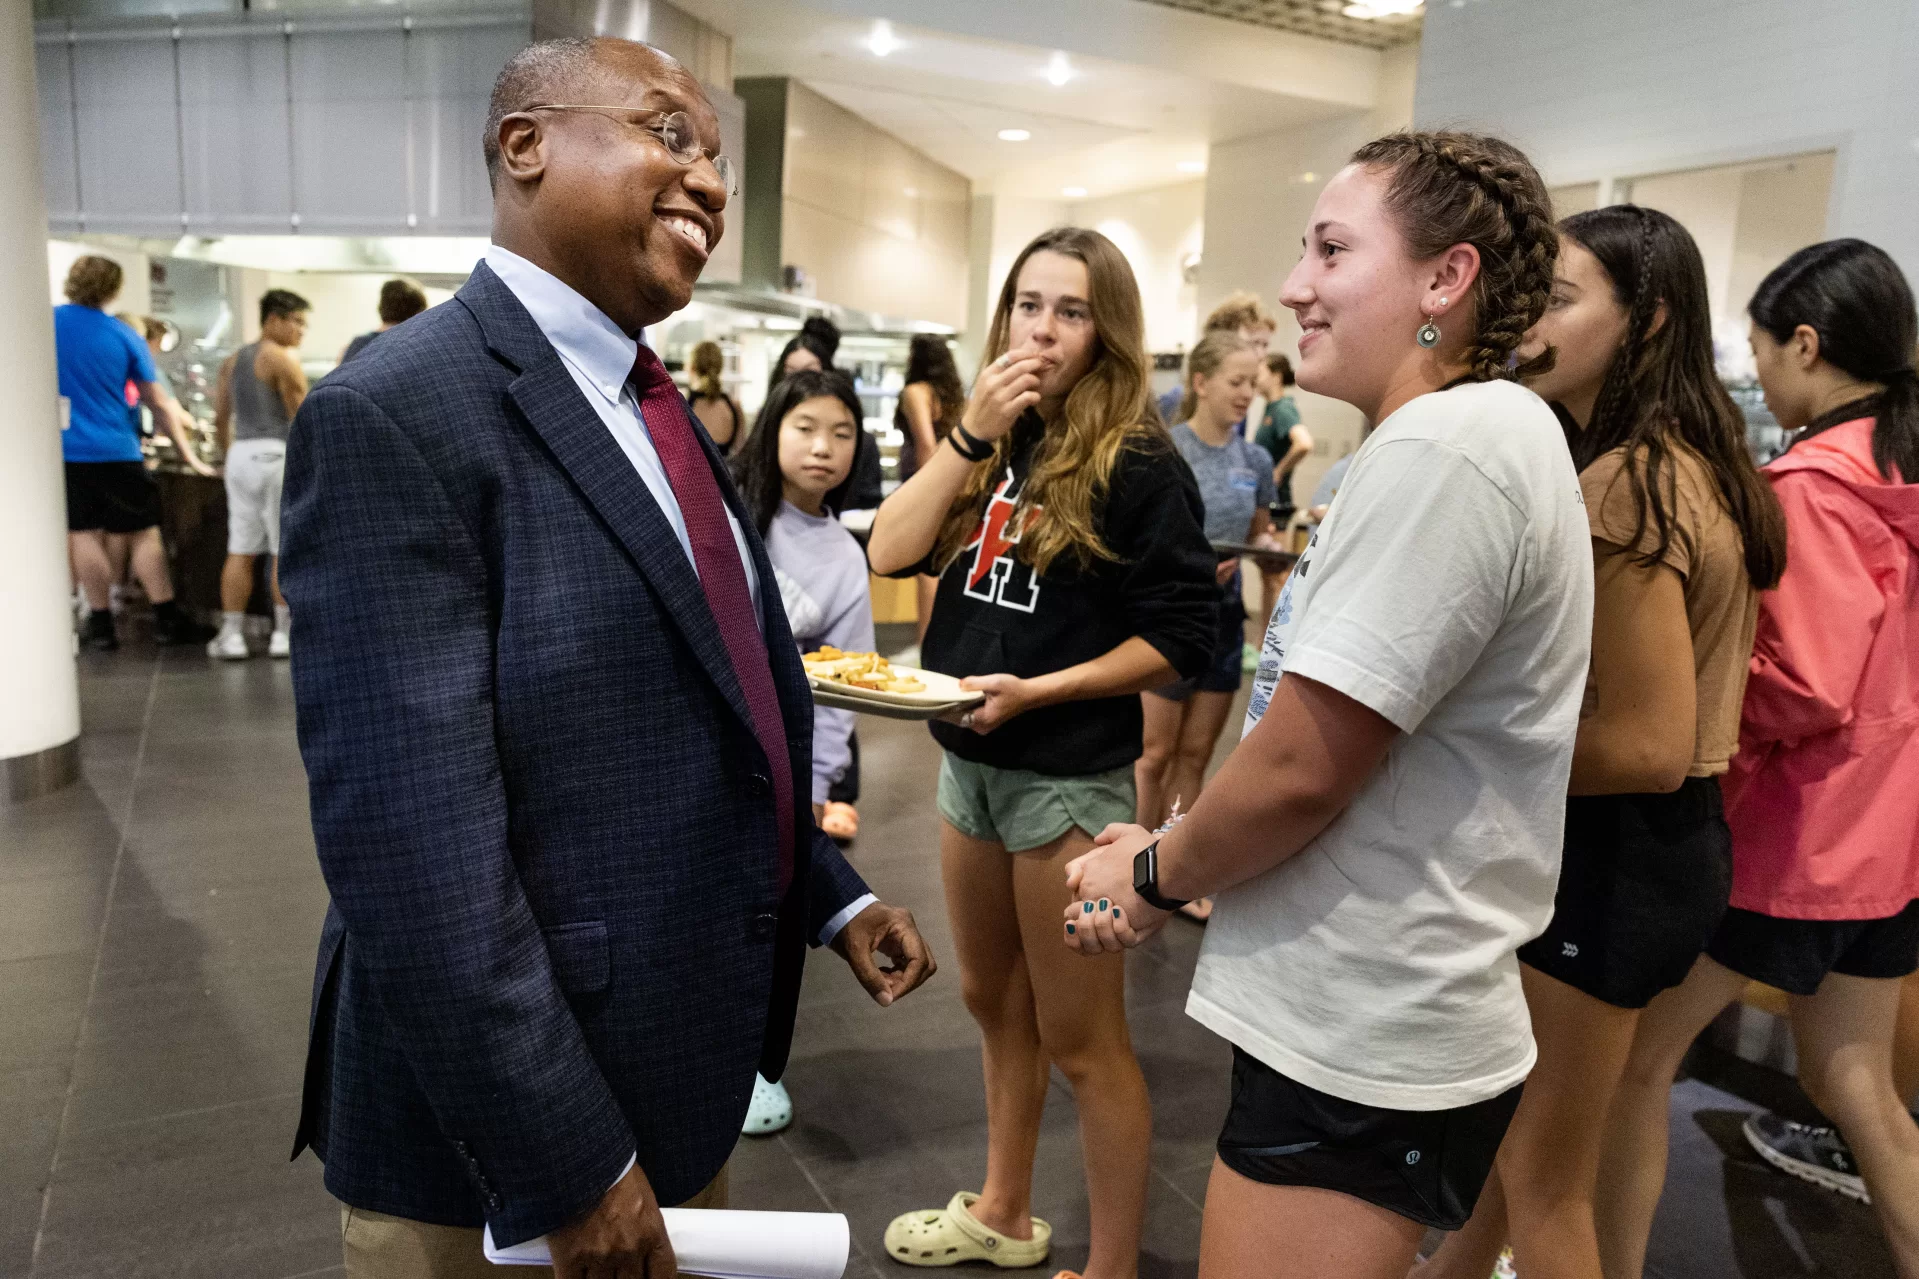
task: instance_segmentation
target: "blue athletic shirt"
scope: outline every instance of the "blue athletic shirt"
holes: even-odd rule
[[[142,461],[139,437],[131,425],[125,395],[127,381],[152,382],[158,379],[146,342],[127,325],[98,309],[67,303],[53,309],[60,395],[68,401],[69,415],[62,437],[64,461],[73,463]]]

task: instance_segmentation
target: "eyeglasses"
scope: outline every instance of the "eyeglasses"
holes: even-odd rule
[[[541,104],[523,108],[524,112],[545,111],[577,111],[603,114],[646,132],[658,140],[676,162],[690,167],[704,158],[710,158],[729,198],[738,194],[738,168],[729,156],[722,154],[707,156],[691,118],[683,111],[668,112],[616,106],[567,104]]]

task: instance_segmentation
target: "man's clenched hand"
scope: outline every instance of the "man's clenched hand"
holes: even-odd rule
[[[852,968],[856,977],[877,1003],[884,1007],[918,987],[936,971],[936,962],[917,928],[910,911],[876,902],[866,907],[841,929],[830,944]],[[891,962],[890,968],[880,968],[874,957],[877,951]]]

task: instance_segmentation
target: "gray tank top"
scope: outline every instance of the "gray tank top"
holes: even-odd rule
[[[242,347],[236,355],[231,383],[234,441],[261,439],[287,441],[290,423],[280,392],[259,379],[254,370],[259,347],[258,342]]]

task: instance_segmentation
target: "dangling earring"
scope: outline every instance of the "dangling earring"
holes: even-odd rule
[[[1415,340],[1420,347],[1430,349],[1436,346],[1441,339],[1441,335],[1432,317],[1428,317],[1423,325],[1416,331]]]

